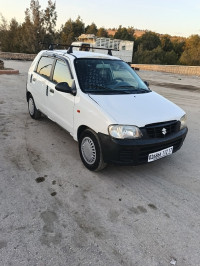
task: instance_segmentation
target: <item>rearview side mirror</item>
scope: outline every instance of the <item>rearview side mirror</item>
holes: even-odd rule
[[[145,85],[149,88],[149,82],[148,81],[144,81]]]
[[[58,83],[55,87],[56,90],[62,92],[66,93],[70,93],[75,96],[76,94],[76,88],[75,83],[73,80],[72,86],[71,88],[67,82],[62,82]]]

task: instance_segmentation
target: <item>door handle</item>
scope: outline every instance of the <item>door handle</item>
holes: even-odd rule
[[[54,90],[52,89],[49,90],[51,91],[49,92],[54,93]]]
[[[46,91],[46,96],[48,96],[48,86],[47,84]]]

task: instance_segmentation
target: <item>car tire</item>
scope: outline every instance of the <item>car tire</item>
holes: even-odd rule
[[[31,94],[28,99],[28,110],[31,117],[31,118],[35,119],[39,119],[41,116],[41,112],[36,108],[34,100]]]
[[[90,129],[86,129],[81,135],[79,139],[79,151],[81,159],[86,168],[87,168],[92,171],[99,171],[106,167],[107,164],[104,162],[102,154],[101,147],[97,134],[92,130]]]

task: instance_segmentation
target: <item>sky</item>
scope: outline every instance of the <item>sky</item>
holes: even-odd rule
[[[98,27],[113,28],[118,28],[120,24],[124,27],[134,27],[135,29],[148,30],[163,34],[167,34],[187,37],[193,34],[200,34],[200,0],[140,0],[56,0],[56,8],[58,17],[57,22],[57,29],[69,19],[76,20],[79,14],[86,26],[94,22]],[[0,12],[9,22],[13,17],[19,22],[24,22],[24,12],[26,8],[29,8],[30,4],[30,0],[0,0]],[[48,0],[39,0],[42,9],[46,8]]]

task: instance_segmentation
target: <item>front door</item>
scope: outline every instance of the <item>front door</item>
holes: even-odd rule
[[[55,89],[56,84],[62,82],[67,82],[71,87],[73,80],[69,65],[64,60],[58,59],[57,58],[55,65],[55,66],[52,77],[52,81],[49,81],[47,85],[48,85],[48,109],[49,117],[71,133],[73,132],[73,120],[74,106],[75,96],[69,93],[60,92]]]

